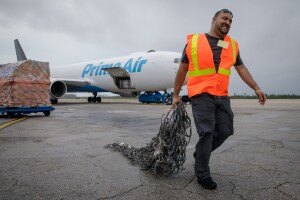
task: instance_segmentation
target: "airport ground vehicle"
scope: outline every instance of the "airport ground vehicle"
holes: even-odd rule
[[[145,92],[139,95],[139,101],[143,103],[167,103],[167,102],[171,95],[170,94],[166,92],[163,95],[161,92],[157,91],[154,92],[148,91],[146,92]]]
[[[9,118],[13,117],[15,115],[28,114],[32,113],[43,112],[45,116],[49,116],[51,112],[52,111],[56,109],[51,106],[43,106],[31,107],[25,106],[22,106],[18,107],[0,107],[0,114],[4,114],[6,113]]]

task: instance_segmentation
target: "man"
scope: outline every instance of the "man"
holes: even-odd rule
[[[210,174],[209,161],[211,153],[223,143],[229,136],[233,134],[233,116],[228,95],[228,90],[230,71],[231,66],[233,65],[242,79],[253,90],[258,97],[260,105],[264,105],[266,101],[266,97],[263,91],[259,87],[241,60],[239,52],[238,43],[232,38],[227,35],[231,26],[233,16],[232,12],[227,9],[222,9],[215,14],[212,20],[211,30],[205,34],[196,34],[188,35],[187,40],[187,44],[184,49],[179,68],[175,79],[173,101],[173,108],[177,103],[181,102],[179,94],[187,73],[188,77],[187,87],[189,96],[192,102],[192,108],[194,120],[199,137],[194,154],[195,160],[195,174],[200,185],[206,189],[213,189],[217,188],[217,184],[212,179]]]

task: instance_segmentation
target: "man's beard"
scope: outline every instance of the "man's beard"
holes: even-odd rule
[[[225,25],[222,25],[223,26],[219,27],[219,30],[223,35],[227,35],[230,29],[230,27]],[[226,27],[224,31],[223,27],[225,26]]]

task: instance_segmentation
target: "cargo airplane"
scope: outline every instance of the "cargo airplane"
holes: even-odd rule
[[[88,97],[88,102],[101,102],[101,97],[97,97],[97,92],[111,92],[119,95],[123,97],[134,97],[139,95],[143,91],[162,91],[173,87],[175,77],[179,66],[181,54],[174,52],[149,50],[145,52],[139,52],[133,53],[127,56],[84,62],[80,63],[61,66],[50,66],[50,82],[51,80],[50,88],[51,102],[55,104],[61,98],[68,92],[74,93],[77,92],[89,92],[93,94],[93,97]],[[17,39],[14,41],[18,61],[27,60],[27,59],[20,44]]]

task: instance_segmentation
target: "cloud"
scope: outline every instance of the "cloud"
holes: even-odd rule
[[[49,61],[51,66],[125,55],[138,51],[146,51],[151,49],[181,52],[186,42],[186,35],[190,33],[200,33],[209,31],[212,17],[216,11],[226,7],[234,13],[233,23],[230,33],[240,44],[240,50],[242,59],[256,80],[262,88],[273,93],[295,93],[300,94],[299,87],[300,80],[295,74],[300,74],[297,60],[298,54],[298,46],[297,35],[299,31],[298,20],[300,16],[297,10],[300,6],[300,2],[295,0],[269,0],[261,1],[257,0],[242,2],[238,0],[219,1],[189,0],[185,1],[175,0],[130,0],[126,1],[120,0],[99,1],[95,0],[84,1],[76,0],[50,0],[46,1],[32,0],[12,0],[0,2],[0,63],[15,62],[13,40],[18,37],[28,57],[39,60]],[[233,74],[231,88],[232,92],[241,93],[245,91],[252,92],[246,85],[242,84],[237,74]]]

